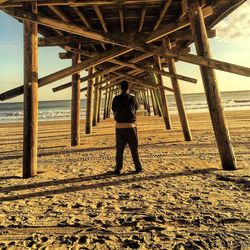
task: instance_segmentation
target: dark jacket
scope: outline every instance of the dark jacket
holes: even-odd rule
[[[136,121],[136,112],[138,108],[138,103],[136,97],[128,93],[122,93],[119,95],[114,97],[112,105],[112,109],[114,113],[114,117],[117,122],[120,123],[131,123]]]

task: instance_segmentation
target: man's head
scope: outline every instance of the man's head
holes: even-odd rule
[[[120,85],[122,92],[127,92],[129,88],[129,85],[127,81],[123,80]]]

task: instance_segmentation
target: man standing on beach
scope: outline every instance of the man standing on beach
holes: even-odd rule
[[[123,166],[123,155],[125,147],[128,144],[130,148],[132,156],[136,171],[136,173],[142,172],[142,166],[139,159],[138,146],[138,137],[136,125],[135,120],[136,122],[136,112],[138,108],[138,104],[137,100],[135,96],[128,93],[129,85],[127,81],[121,81],[121,89],[122,93],[118,96],[114,97],[112,105],[112,109],[114,113],[114,117],[117,123],[116,124],[116,163],[115,174],[119,175],[121,170]]]

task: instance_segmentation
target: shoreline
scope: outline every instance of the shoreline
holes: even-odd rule
[[[58,123],[62,122],[63,123],[72,121],[70,119],[61,118],[63,119],[59,119],[51,120],[53,119],[43,120],[39,120],[38,122],[39,124],[48,123]],[[23,122],[22,120],[14,121],[9,121],[5,120],[7,121],[0,121],[0,127],[17,124],[18,125],[22,124]],[[250,112],[250,110],[248,106],[246,109],[242,109],[224,110],[224,111],[226,115],[231,113],[244,112]],[[188,112],[187,110],[187,116],[198,115],[209,115],[209,114],[208,110],[204,110],[203,112],[199,110],[200,111],[194,112]],[[178,116],[178,112],[176,111],[177,112],[170,111],[170,115],[174,116],[174,117]],[[146,117],[154,117],[153,113],[149,116],[150,115],[146,115]],[[81,119],[81,122],[85,122],[85,119]],[[147,111],[141,110],[140,111],[142,112],[146,112]],[[103,121],[102,117],[101,119],[101,123]],[[111,118],[109,119],[113,119],[111,114]]]

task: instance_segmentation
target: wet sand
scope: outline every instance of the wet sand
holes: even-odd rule
[[[30,179],[22,179],[22,124],[0,124],[0,188],[0,249],[148,249],[250,249],[250,111],[238,111],[236,112],[227,112],[227,119],[238,163],[238,171],[222,171],[217,148],[208,114],[192,114],[188,115],[193,137],[192,143],[184,141],[178,117],[172,115],[173,129],[166,132],[161,117],[138,116],[138,125],[141,161],[144,168],[144,173],[135,174],[129,150],[125,151],[124,167],[121,176],[114,176],[106,173],[114,169],[115,141],[113,118],[103,121],[94,128],[92,135],[84,135],[84,123],[82,123],[81,145],[77,147],[70,147],[70,121],[40,122],[39,126],[38,175]]]

